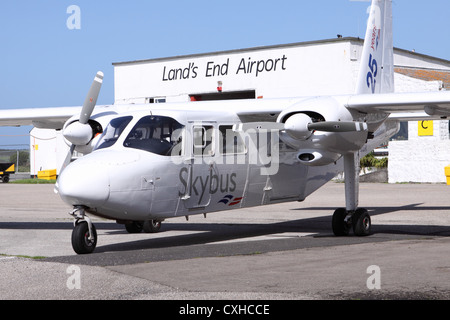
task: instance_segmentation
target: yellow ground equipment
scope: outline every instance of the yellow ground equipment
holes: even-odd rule
[[[56,169],[52,169],[54,170],[47,170],[39,171],[38,174],[38,179],[51,180],[56,180]]]
[[[5,183],[8,183],[10,178],[10,174],[14,174],[15,172],[15,164],[13,163],[0,163],[0,176],[1,180]]]

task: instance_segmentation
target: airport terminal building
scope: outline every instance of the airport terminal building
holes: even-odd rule
[[[184,102],[193,104],[197,101],[239,99],[263,99],[285,97],[350,94],[355,90],[364,40],[357,38],[338,38],[334,39],[191,55],[145,60],[113,63],[114,71],[115,104],[128,104]],[[389,142],[389,182],[425,182],[438,183],[445,182],[444,167],[450,165],[450,140],[448,120],[424,122],[409,122],[403,129],[397,140]],[[447,90],[450,86],[450,61],[445,60],[401,49],[394,48],[395,77],[395,92],[417,92]],[[37,170],[46,170],[59,168],[67,152],[56,132],[54,139],[37,129],[33,129],[31,141],[31,166],[32,174],[37,174]],[[59,156],[51,152],[40,152],[48,149],[45,144],[59,145],[53,148]],[[46,140],[40,140],[38,136],[43,136]],[[39,143],[43,148],[35,148]]]

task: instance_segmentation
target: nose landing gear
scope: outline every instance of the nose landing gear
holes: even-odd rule
[[[71,240],[74,251],[78,254],[85,254],[92,253],[95,249],[97,242],[97,234],[96,229],[94,225],[89,217],[85,215],[85,208],[81,206],[75,206],[73,210],[69,214],[75,218],[74,224],[74,228],[72,232]]]
[[[74,227],[71,238],[73,250],[78,254],[87,254],[91,253],[95,250],[97,243],[97,234],[96,229],[90,218],[85,213],[87,207],[81,206],[74,206],[74,209],[69,213],[74,219]],[[164,220],[150,220],[146,221],[140,221],[126,222],[125,224],[126,228],[129,233],[139,233],[143,231],[147,233],[155,233],[159,231],[161,227],[161,222]],[[118,222],[119,223],[125,223],[123,222]]]

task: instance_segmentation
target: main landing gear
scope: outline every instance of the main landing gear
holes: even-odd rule
[[[147,233],[156,233],[160,231],[162,221],[158,220],[147,220],[145,221],[133,221],[125,224],[125,226],[126,230],[130,233],[139,233],[143,231]]]
[[[344,208],[339,208],[334,212],[332,220],[332,225],[333,233],[337,236],[345,236],[349,235],[350,230],[353,229],[354,234],[357,236],[366,236],[371,234],[371,220],[367,210],[360,208],[353,212],[347,213],[347,210]]]
[[[357,208],[358,204],[359,190],[359,153],[351,153],[344,156],[345,193],[346,201],[346,208],[337,209],[334,213],[332,219],[332,227],[333,233],[337,236],[347,236],[352,228],[355,236],[366,236],[371,234],[371,221],[370,216],[367,210],[362,208]]]

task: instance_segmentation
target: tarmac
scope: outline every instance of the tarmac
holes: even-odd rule
[[[202,216],[191,216],[188,222],[182,217],[164,221],[162,231],[156,234],[128,234],[121,225],[94,217],[99,238],[96,251],[90,255],[75,255],[71,246],[72,218],[67,214],[70,210],[53,191],[53,185],[0,184],[1,201],[0,208],[0,299],[7,300],[263,300],[331,300],[380,299],[448,300],[450,295],[450,225],[449,186],[441,184],[380,184],[364,183],[360,185],[360,206],[368,209],[372,216],[373,234],[367,237],[333,237],[331,230],[331,216],[335,208],[344,206],[344,183],[330,182],[304,201],[210,214],[206,219]]]

